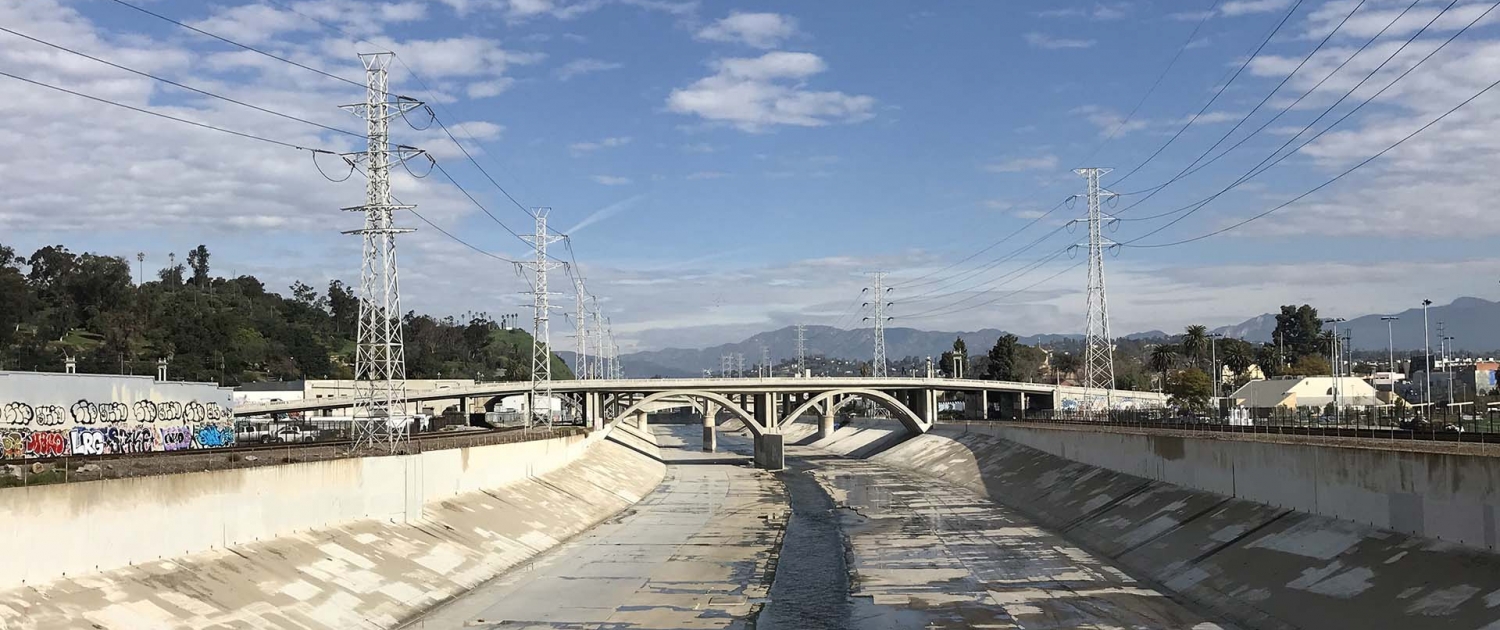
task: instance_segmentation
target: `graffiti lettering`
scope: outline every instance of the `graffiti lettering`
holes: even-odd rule
[[[0,421],[7,425],[16,426],[30,426],[35,414],[31,406],[20,402],[13,402],[4,406],[0,411]]]
[[[211,402],[205,404],[206,418],[208,422],[224,422],[232,420],[232,414],[226,409],[220,406],[216,403]]]
[[[223,427],[212,424],[206,424],[199,427],[194,434],[193,448],[214,448],[232,446],[235,442],[235,435],[232,427]]]
[[[170,452],[188,449],[192,447],[194,439],[194,432],[192,428],[187,426],[174,426],[160,428],[160,434],[162,450]]]
[[[87,455],[103,455],[105,451],[105,436],[103,430],[90,428],[74,428],[69,435],[69,445],[72,454],[80,456]]]
[[[55,405],[42,405],[34,408],[34,417],[35,423],[39,426],[60,426],[66,421],[65,411],[62,407]]]
[[[107,424],[120,424],[129,420],[129,408],[126,404],[117,402],[98,404],[99,420]]]
[[[63,431],[35,431],[26,436],[25,449],[25,455],[29,457],[56,457],[63,456],[68,454],[69,439]]]
[[[157,416],[157,421],[167,423],[182,423],[184,419],[182,403],[171,401],[156,404]]]
[[[86,400],[79,400],[71,406],[70,411],[72,417],[75,424],[84,425],[91,425],[96,423],[99,418],[99,410],[97,405]]]
[[[132,410],[135,418],[139,422],[150,424],[156,422],[157,418],[157,405],[151,401],[148,400],[136,401],[132,406]]]
[[[104,430],[105,452],[112,454],[126,454],[145,453],[154,451],[156,446],[156,430],[150,427],[136,427],[130,428],[110,427]]]
[[[204,406],[196,401],[187,402],[183,407],[183,422],[190,424],[196,424],[204,422],[207,418],[207,412]]]
[[[6,459],[19,459],[25,457],[26,441],[29,432],[25,431],[20,431],[16,432],[7,432],[0,435],[0,453]]]

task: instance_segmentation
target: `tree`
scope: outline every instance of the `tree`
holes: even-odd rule
[[[1189,368],[1170,373],[1166,380],[1165,390],[1170,396],[1170,403],[1177,407],[1193,411],[1207,410],[1212,393],[1212,383],[1208,375],[1198,368]]]
[[[1309,355],[1321,355],[1325,346],[1322,340],[1322,325],[1317,309],[1305,304],[1300,306],[1283,305],[1276,317],[1276,325],[1271,342],[1284,346],[1287,357],[1294,363],[1302,357]]]
[[[994,346],[987,352],[987,371],[986,378],[990,380],[1011,381],[1018,380],[1016,365],[1018,339],[1015,335],[1007,333],[999,337]]]
[[[205,287],[210,280],[209,275],[209,262],[210,254],[205,245],[201,244],[189,251],[187,257],[187,262],[193,273],[192,280],[193,284],[201,288]]]
[[[1167,377],[1167,372],[1175,367],[1178,359],[1177,351],[1177,347],[1169,344],[1160,344],[1153,349],[1149,360],[1149,366],[1152,370],[1161,374],[1164,384]]]
[[[1330,375],[1331,369],[1328,360],[1315,354],[1300,356],[1292,366],[1285,371],[1285,374],[1295,376],[1307,376]]]
[[[1204,357],[1208,354],[1209,344],[1206,327],[1202,325],[1190,325],[1186,329],[1180,344],[1182,354],[1190,360],[1194,366],[1200,366]]]
[[[1078,355],[1059,351],[1052,352],[1052,369],[1061,376],[1064,375],[1075,374],[1081,367],[1081,361]]]
[[[1239,339],[1224,339],[1219,343],[1220,347],[1219,351],[1222,364],[1227,367],[1238,377],[1243,377],[1255,363],[1255,349],[1251,344]]]
[[[359,310],[359,301],[353,290],[347,287],[340,280],[332,280],[329,285],[327,295],[329,310],[332,317],[335,333],[353,336],[356,332],[356,321]]]

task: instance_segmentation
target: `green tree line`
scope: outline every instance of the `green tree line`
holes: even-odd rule
[[[25,257],[0,244],[0,368],[12,370],[61,371],[67,358],[76,359],[78,372],[154,374],[157,360],[168,357],[170,378],[235,385],[259,380],[353,378],[359,301],[354,289],[334,279],[323,293],[301,281],[293,283],[287,296],[268,290],[260,280],[248,275],[229,278],[211,276],[211,252],[202,244],[186,253],[184,266],[175,257],[149,281],[133,282],[130,261],[121,257],[72,252],[62,245],[45,246]],[[492,380],[529,380],[532,336],[523,331],[504,329],[484,313],[439,317],[409,311],[402,316],[408,378],[482,378]],[[571,378],[571,370],[553,355],[554,378]]]

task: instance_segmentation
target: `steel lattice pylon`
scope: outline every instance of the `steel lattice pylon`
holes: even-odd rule
[[[887,377],[887,366],[885,336],[885,322],[892,318],[885,316],[885,308],[892,305],[885,300],[885,293],[892,289],[883,286],[887,272],[877,271],[870,274],[873,278],[873,302],[866,302],[865,305],[874,305],[874,352],[872,370],[872,376],[878,378]],[[869,320],[873,317],[865,317],[864,320]]]
[[[595,347],[601,351],[604,347],[605,337],[603,317],[598,308],[597,298],[591,298],[593,305],[592,319],[594,323]],[[593,361],[592,372],[597,378],[609,378],[613,375],[606,374],[604,352],[596,351]]]
[[[800,323],[796,325],[796,365],[797,372],[794,376],[801,377],[806,374],[806,352],[805,325]]]
[[[365,213],[363,228],[345,232],[363,237],[355,374],[356,393],[352,440],[354,448],[387,448],[394,452],[407,445],[410,418],[406,411],[406,381],[395,236],[412,230],[393,226],[394,211],[414,207],[392,204],[389,167],[424,154],[421,150],[402,146],[393,151],[389,146],[389,121],[423,104],[403,97],[393,100],[388,90],[390,53],[372,53],[359,55],[367,72],[367,101],[341,107],[367,120],[367,151],[343,156],[352,165],[363,164],[368,183],[366,204],[343,209]]]
[[[549,234],[547,227],[547,218],[550,208],[533,208],[535,220],[535,234],[521,237],[533,245],[535,254],[534,261],[516,264],[530,269],[533,273],[532,293],[534,314],[533,323],[533,346],[530,383],[527,401],[528,427],[537,417],[536,406],[540,400],[547,406],[543,417],[549,429],[554,421],[552,407],[553,402],[550,336],[550,295],[548,287],[548,272],[563,265],[548,258],[547,246],[564,238],[559,235]]]
[[[590,379],[590,370],[588,354],[588,321],[589,314],[586,310],[585,303],[586,293],[582,278],[575,273],[574,280],[574,287],[576,302],[575,309],[575,339],[576,343],[575,358],[575,379]]]
[[[1115,385],[1113,358],[1113,344],[1109,321],[1103,264],[1104,249],[1115,244],[1102,238],[1101,225],[1104,218],[1101,211],[1101,199],[1116,195],[1099,187],[1099,178],[1113,169],[1103,168],[1081,168],[1073,171],[1087,180],[1088,227],[1089,231],[1088,251],[1089,259],[1086,334],[1084,353],[1084,387],[1089,390],[1103,389],[1104,410],[1113,409],[1113,393]],[[1098,400],[1090,390],[1087,411],[1091,414],[1099,408]]]

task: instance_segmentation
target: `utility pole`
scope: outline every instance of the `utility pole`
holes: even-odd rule
[[[1084,356],[1084,386],[1087,390],[1104,388],[1106,419],[1113,408],[1113,393],[1115,386],[1113,358],[1113,342],[1110,329],[1103,263],[1105,246],[1114,246],[1113,242],[1103,238],[1101,229],[1104,216],[1101,211],[1101,199],[1115,197],[1116,193],[1101,189],[1099,179],[1113,169],[1103,168],[1080,168],[1073,171],[1087,180],[1087,194],[1089,239],[1088,243],[1089,257],[1086,333]]]
[[[549,302],[551,295],[548,285],[548,272],[561,267],[562,263],[551,260],[547,253],[547,245],[562,240],[563,236],[550,234],[547,227],[547,218],[550,208],[541,207],[531,209],[535,220],[535,233],[520,237],[533,245],[534,259],[529,262],[516,262],[517,266],[530,269],[533,275],[532,289],[533,305],[533,341],[530,384],[527,392],[528,428],[536,417],[538,401],[546,405],[545,416],[546,425],[550,429],[553,423],[552,404],[552,351],[550,345],[550,311],[554,308]]]
[[[1380,319],[1388,324],[1388,341],[1389,367],[1392,383],[1392,391],[1394,394],[1395,382],[1394,378],[1395,370],[1394,355],[1393,332],[1393,322],[1399,320],[1399,316],[1382,316]]]
[[[1425,381],[1424,392],[1424,401],[1426,409],[1423,416],[1430,421],[1430,406],[1431,402],[1430,389],[1430,373],[1432,368],[1430,350],[1430,334],[1428,309],[1432,303],[1430,299],[1422,300],[1424,323],[1424,377]]]
[[[589,334],[587,323],[588,314],[585,308],[585,300],[586,294],[582,278],[575,271],[573,278],[575,297],[575,340],[576,344],[575,357],[575,378],[588,380],[589,374],[588,344],[587,339]]]
[[[407,445],[410,419],[406,417],[406,379],[395,236],[412,230],[393,226],[393,212],[414,206],[393,204],[389,176],[390,167],[426,154],[421,150],[400,145],[392,151],[389,141],[389,121],[423,105],[420,101],[391,96],[388,86],[392,53],[364,53],[359,55],[366,71],[367,91],[366,102],[340,107],[366,120],[367,148],[363,153],[344,154],[343,158],[353,166],[363,162],[367,181],[366,204],[343,209],[365,214],[362,229],[344,232],[362,237],[362,257],[355,372],[356,393],[353,444],[354,449],[382,447],[394,452]]]
[[[1448,355],[1452,350],[1453,345],[1452,343],[1456,338],[1452,336],[1445,336],[1443,339],[1444,345],[1443,347],[1445,380],[1447,380],[1448,386],[1448,404],[1450,408],[1454,402],[1453,380],[1451,373],[1451,360]]]
[[[1342,355],[1339,349],[1339,338],[1337,323],[1347,321],[1343,318],[1326,318],[1321,321],[1326,324],[1332,324],[1331,346],[1330,351],[1332,378],[1334,414],[1335,423],[1337,426],[1341,411],[1340,407],[1341,391],[1341,370],[1339,365],[1342,361]]]
[[[804,324],[800,323],[796,325],[796,377],[803,377],[806,373],[806,351],[805,328]]]
[[[882,378],[887,376],[887,369],[885,335],[885,322],[892,318],[885,316],[885,309],[894,304],[886,301],[885,294],[892,289],[883,285],[887,272],[881,271],[869,272],[873,279],[873,287],[866,290],[871,290],[873,294],[874,313],[873,317],[863,317],[865,321],[874,319],[874,351],[872,376],[876,378]],[[865,302],[867,307],[872,302]]]
[[[1223,333],[1208,333],[1211,344],[1211,368],[1213,371],[1213,396],[1216,405],[1220,395],[1219,393],[1222,371],[1219,369],[1216,357],[1216,343],[1217,339],[1223,337]]]

